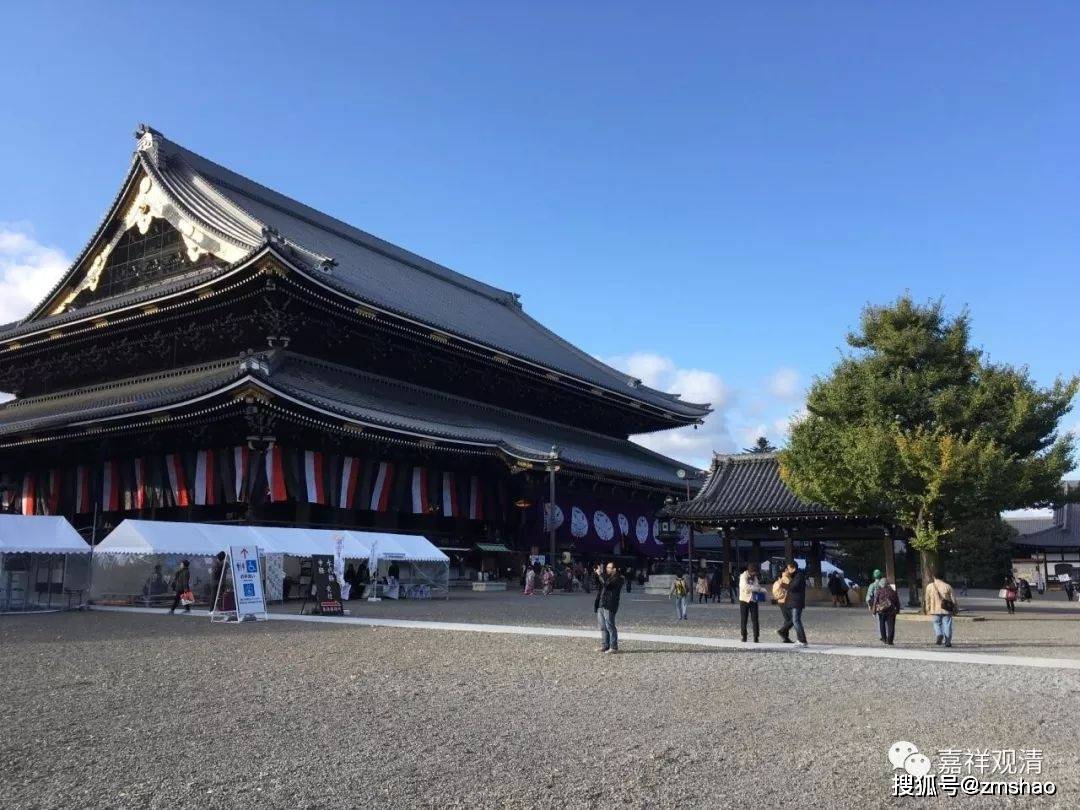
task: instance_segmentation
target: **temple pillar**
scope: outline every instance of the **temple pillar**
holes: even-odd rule
[[[732,580],[733,569],[732,554],[732,542],[730,534],[727,530],[721,530],[723,545],[723,554],[722,581],[725,588],[730,588]]]
[[[793,560],[795,556],[794,545],[790,529],[783,527],[782,532],[784,540],[784,548],[785,562]]]
[[[754,539],[752,542],[752,550],[751,561],[756,565],[760,567],[761,561],[761,539]]]

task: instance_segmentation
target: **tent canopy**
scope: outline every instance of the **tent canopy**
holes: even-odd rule
[[[316,554],[334,555],[337,541],[342,540],[342,556],[349,559],[370,559],[373,543],[379,559],[397,559],[416,562],[433,561],[448,561],[448,557],[423,537],[344,530],[225,525],[179,522],[149,521],[128,519],[123,521],[95,549],[95,553],[212,556],[232,545],[256,545],[266,553],[279,553],[291,556],[304,557]]]
[[[90,553],[91,548],[68,522],[65,518],[57,516],[30,516],[1,514],[0,519],[0,553],[84,554]]]

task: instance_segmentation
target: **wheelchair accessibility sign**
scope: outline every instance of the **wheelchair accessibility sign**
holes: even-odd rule
[[[248,618],[266,617],[266,610],[261,573],[259,550],[256,546],[231,546],[230,551],[230,560],[234,585],[235,600],[237,619],[242,621]]]

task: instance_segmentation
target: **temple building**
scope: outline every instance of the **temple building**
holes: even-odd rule
[[[640,447],[627,437],[701,422],[711,409],[647,387],[570,344],[527,315],[518,296],[428,261],[238,175],[141,126],[131,167],[103,221],[58,284],[23,321],[0,327],[0,389],[16,397],[0,407],[0,504],[4,511],[67,516],[85,535],[99,539],[124,517],[364,528],[423,534],[443,544],[503,543],[523,552],[548,549],[544,508],[554,475],[558,550],[662,555],[654,515],[667,496],[685,495],[684,464]]]

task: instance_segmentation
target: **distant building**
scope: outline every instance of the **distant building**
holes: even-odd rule
[[[1048,580],[1055,579],[1058,575],[1080,570],[1080,503],[1067,503],[1053,510],[1052,514],[1046,515],[1005,517],[1004,521],[1018,532],[1014,542],[1016,548],[1014,568],[1019,563],[1039,564]],[[1080,481],[1064,481],[1063,485],[1067,494],[1080,490]]]

